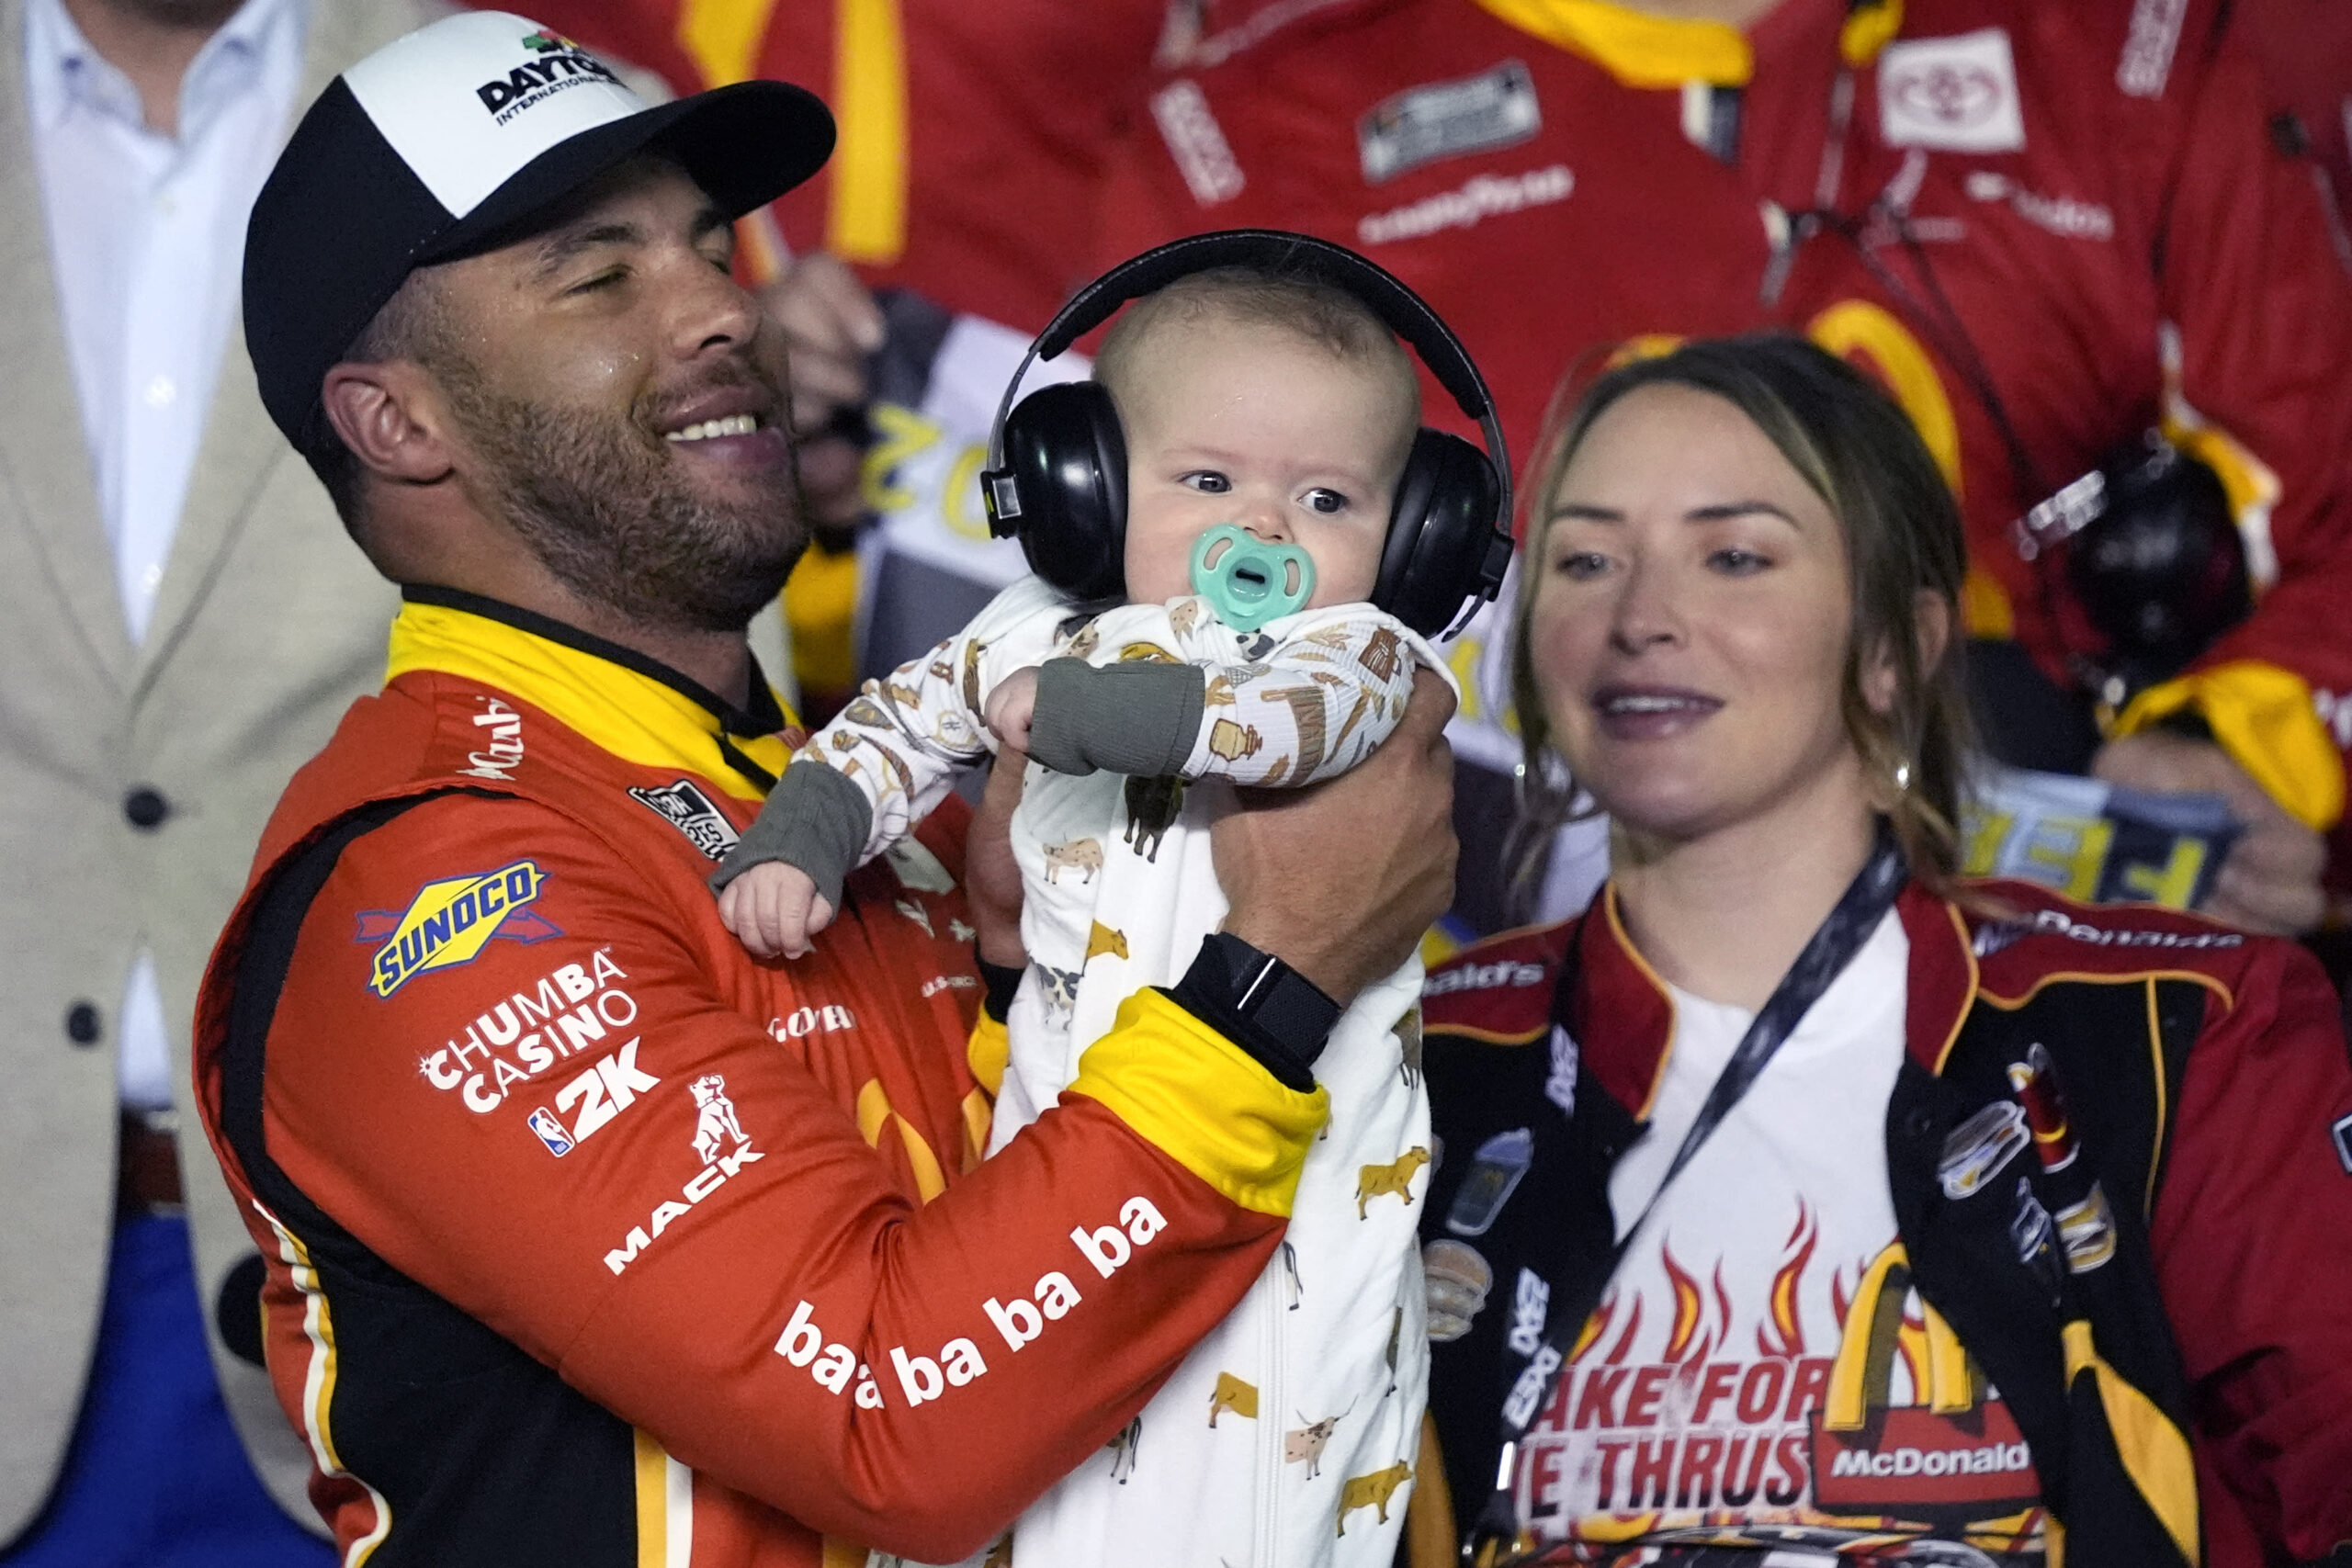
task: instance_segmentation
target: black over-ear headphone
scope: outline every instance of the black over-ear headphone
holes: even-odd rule
[[[1498,594],[1510,554],[1509,461],[1488,389],[1458,339],[1426,303],[1388,272],[1350,250],[1304,235],[1272,230],[1235,230],[1179,239],[1127,261],[1082,288],[1036,338],[1004,393],[992,431],[983,489],[992,536],[1018,537],[1032,570],[1078,602],[1115,599],[1123,593],[1127,463],[1123,430],[1108,390],[1091,380],[1048,386],[1014,403],[1030,364],[1056,357],[1125,304],[1192,274],[1234,265],[1322,282],[1355,297],[1411,347],[1467,416],[1480,423],[1486,451],[1449,433],[1419,430],[1397,487],[1372,603],[1418,632],[1434,637]]]

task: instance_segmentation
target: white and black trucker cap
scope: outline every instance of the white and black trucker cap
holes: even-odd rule
[[[834,145],[832,118],[815,96],[782,82],[749,81],[650,107],[602,62],[555,32],[511,13],[472,12],[447,17],[389,44],[336,78],[305,114],[258,196],[247,230],[243,284],[246,339],[266,408],[297,449],[312,456],[334,446],[319,400],[323,378],[415,267],[462,256],[643,150],[672,156],[732,217],[768,203],[818,171]]]

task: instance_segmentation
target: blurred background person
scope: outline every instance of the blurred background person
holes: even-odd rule
[[[348,701],[379,680],[393,596],[345,538],[324,493],[266,417],[235,324],[245,213],[300,105],[336,71],[422,19],[404,0],[6,0],[0,4],[0,361],[12,389],[0,414],[0,872],[12,894],[0,930],[0,1042],[10,1080],[0,1106],[0,1563],[31,1565],[320,1564],[332,1559],[301,1491],[309,1458],[278,1413],[259,1365],[258,1261],[202,1138],[187,1149],[188,1037],[196,985],[216,931],[242,886],[263,820],[293,770],[321,745]]]
[[[1503,1547],[1497,1560],[1589,1564],[1893,1562],[2238,1568],[2340,1560],[2352,1521],[2352,1327],[2317,1281],[2352,1278],[2352,1067],[2324,975],[2299,947],[2150,908],[2086,907],[2024,882],[1961,882],[1956,819],[1967,735],[1953,637],[1964,559],[1960,517],[1932,457],[1898,412],[1851,369],[1795,337],[1695,343],[1598,381],[1536,472],[1512,660],[1541,813],[1566,810],[1574,780],[1611,816],[1612,879],[1580,920],[1503,934],[1431,973],[1424,1054],[1441,1160],[1421,1215],[1433,1334],[1432,1395],[1446,1481],[1425,1466],[1412,1508],[1455,1520],[1414,1528],[1416,1564],[1453,1563],[1456,1529]]]
[[[2266,134],[2263,92],[2212,3],[2120,0],[2062,6],[1973,0],[1291,0],[1200,38],[1155,80],[1148,125],[1106,199],[1105,254],[1118,254],[1193,229],[1275,221],[1362,247],[1457,322],[1523,449],[1566,365],[1575,385],[1615,359],[1691,336],[1772,324],[1802,331],[1867,369],[1901,400],[1962,501],[1972,555],[1961,604],[1991,751],[2007,761],[2220,799],[2236,824],[2149,865],[2093,853],[2115,824],[2079,819],[2072,844],[1993,814],[1970,859],[2036,861],[2083,893],[2164,895],[2267,930],[2309,931],[2323,917],[2321,834],[2341,819],[2352,640],[2337,608],[2352,590],[2352,303],[2307,166]],[[1498,612],[1464,638],[1456,659],[1486,671],[1484,712],[1465,704],[1456,749],[1495,772],[1461,788],[1465,831],[1503,816],[1516,747],[1504,730]],[[1465,848],[1463,914],[1489,927],[1504,916],[1499,872]],[[2147,495],[2112,533],[2067,535]]]

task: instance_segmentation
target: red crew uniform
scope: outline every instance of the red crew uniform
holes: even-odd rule
[[[2290,143],[2304,146],[2318,169],[2331,183],[2336,244],[2347,268],[2352,268],[2352,234],[2346,231],[2346,212],[2352,208],[2352,9],[2330,0],[2245,0],[2233,9],[2230,26],[2260,68],[2271,107],[2292,118],[2292,128],[2274,126]]]
[[[1118,1432],[1189,1346],[1238,1302],[1273,1249],[1325,1097],[1292,1091],[1164,995],[1139,993],[1056,1110],[982,1167],[989,1107],[964,1059],[977,995],[955,834],[937,831],[852,877],[842,915],[801,962],[759,964],[726,932],[704,882],[789,750],[780,713],[738,714],[658,666],[518,611],[413,589],[394,633],[391,679],[289,787],[203,993],[196,1069],[209,1132],[271,1270],[264,1299],[270,1372],[317,1460],[312,1495],[345,1550],[376,1563],[823,1564],[881,1550],[944,1562],[984,1547],[1034,1495]]]
[[[1204,41],[1204,65],[1166,74],[1150,104],[1157,128],[1111,203],[1110,254],[1207,228],[1259,223],[1303,229],[1359,247],[1422,294],[1456,328],[1493,384],[1514,451],[1528,454],[1560,373],[1662,339],[1777,326],[1804,331],[1876,374],[1908,411],[1963,499],[1974,565],[1962,609],[1973,634],[2018,639],[2062,683],[2070,650],[2097,651],[2086,624],[2011,543],[2011,524],[2030,506],[2160,421],[2222,473],[2261,594],[2254,614],[2180,679],[2142,694],[2120,721],[2126,732],[2194,704],[2223,746],[2292,814],[2324,829],[2341,816],[2352,655],[2338,607],[2352,589],[2346,455],[2352,448],[2352,291],[2328,244],[2307,171],[2268,146],[2253,73],[2217,36],[2213,5],[2115,1],[2052,7],[2007,0],[1785,0],[1746,35],[1720,24],[1660,18],[1595,0],[1367,0],[1269,10],[1296,19]]]

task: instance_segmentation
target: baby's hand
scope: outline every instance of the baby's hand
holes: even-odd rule
[[[1003,745],[1026,752],[1036,697],[1038,673],[1033,666],[1016,671],[995,687],[987,700],[984,717]]]
[[[730,881],[719,895],[719,909],[723,921],[754,957],[769,959],[780,956],[797,959],[809,952],[809,938],[831,923],[836,910],[818,891],[812,878],[797,867],[782,862],[767,862],[753,866]]]

